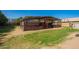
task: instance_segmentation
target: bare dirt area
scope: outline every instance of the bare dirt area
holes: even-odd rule
[[[74,32],[76,33],[72,33],[67,37],[66,41],[65,41],[58,45],[59,48],[64,49],[79,49],[79,37],[76,37],[77,34],[79,34],[79,32]]]
[[[76,37],[77,34],[79,34],[79,32],[72,32],[74,33],[70,33],[70,35],[65,38],[64,37],[65,41],[61,42],[60,44],[53,46],[47,46],[42,48],[45,49],[79,49],[79,37]]]
[[[27,31],[23,31],[20,27],[16,27],[14,30],[9,33],[6,37],[10,37],[20,35],[26,34],[30,34],[36,32],[44,31],[51,30],[57,30],[62,28],[53,28],[47,29],[37,30]]]
[[[65,38],[65,41],[55,46],[52,46],[42,47],[43,50],[43,48],[46,49],[52,49],[50,48],[57,49],[78,49],[79,47],[79,37],[76,36],[76,34],[79,34],[79,32],[72,32],[74,33],[70,33],[70,35]],[[8,37],[9,38],[14,37],[20,35],[29,34],[42,31],[53,30],[58,30],[63,28],[55,28],[45,29],[39,30],[27,31],[23,31],[20,27],[16,27],[13,31],[7,33],[7,34],[4,38],[3,40],[6,41]]]
[[[4,36],[5,37],[1,39],[4,43],[4,41],[8,41],[6,40],[12,37],[14,37],[20,35],[29,34],[42,31],[53,30],[58,30],[63,28],[52,28],[48,29],[36,30],[26,31],[22,31],[24,30],[20,28],[22,27],[17,26],[13,31],[6,33],[8,35]]]

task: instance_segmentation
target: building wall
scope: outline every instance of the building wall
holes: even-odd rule
[[[79,22],[72,22],[72,28],[74,28],[79,29]]]
[[[24,31],[29,30],[35,30],[40,29],[51,28],[60,26],[60,24],[58,20],[57,19],[58,23],[57,21],[56,25],[54,25],[50,26],[49,28],[48,24],[52,22],[52,25],[54,22],[52,21],[55,21],[55,18],[54,20],[50,19],[51,20],[47,19],[43,18],[45,19],[39,19],[41,20],[37,19],[29,19],[23,20],[23,24],[21,21],[22,28],[23,26]],[[41,26],[40,24],[41,22]]]
[[[34,21],[30,22],[24,21],[24,30],[33,30],[42,29],[43,27],[44,26],[39,26],[39,23],[37,22],[32,22]]]
[[[69,27],[71,25],[67,22],[62,22],[61,25],[63,27]]]

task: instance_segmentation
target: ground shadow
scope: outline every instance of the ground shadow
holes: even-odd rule
[[[11,31],[16,27],[13,25],[8,25],[4,26],[0,26],[0,35],[2,33],[6,33]]]
[[[8,25],[4,26],[0,26],[0,46],[4,43],[2,41],[8,33],[8,32],[12,32],[10,31],[14,30],[15,26],[13,25]]]

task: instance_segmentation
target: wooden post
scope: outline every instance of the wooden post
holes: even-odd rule
[[[44,22],[44,28],[48,28],[48,26],[46,22],[47,19],[45,17]]]

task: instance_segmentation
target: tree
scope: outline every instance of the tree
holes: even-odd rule
[[[2,11],[0,11],[0,26],[6,25],[8,21],[8,20],[4,14],[3,15]]]
[[[22,19],[22,17],[20,17],[16,19],[15,22],[16,25],[20,25],[20,23]]]

